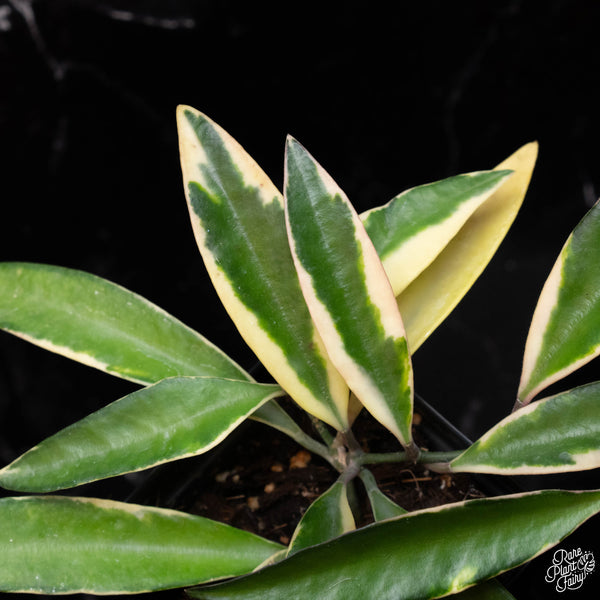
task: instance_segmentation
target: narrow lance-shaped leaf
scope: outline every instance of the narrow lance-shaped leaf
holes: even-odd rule
[[[600,204],[597,203],[586,215],[569,236],[544,286],[535,310],[527,340],[518,397],[521,404],[526,404],[541,390],[569,374],[590,361],[600,353],[600,270],[598,264],[600,257]]]
[[[491,259],[510,227],[523,201],[531,176],[537,154],[537,143],[531,143],[524,146],[496,167],[497,171],[514,170],[513,174],[472,214],[460,230],[437,257],[398,297],[398,303],[404,322],[411,352],[415,352],[440,323],[446,318],[474,283]]]
[[[400,194],[384,205],[361,214],[365,228],[377,251],[395,294],[397,296],[427,267],[446,246],[480,205],[488,199],[511,175],[511,171],[498,170],[471,173],[452,177],[436,182],[412,188]]]
[[[178,122],[182,168],[191,219],[196,239],[210,277],[224,305],[243,337],[275,379],[304,409],[339,430],[347,426],[348,388],[329,360],[302,297],[287,240],[281,194],[245,151],[223,130],[204,115],[188,107],[178,107]]]
[[[90,481],[147,468],[162,463],[206,452],[220,442],[259,406],[282,392],[279,386],[215,378],[186,377],[167,379],[123,397],[43,441],[0,471],[0,485],[9,489],[32,492],[44,492],[71,487]]]
[[[49,496],[0,499],[0,590],[7,592],[28,592],[48,594],[68,594],[75,593],[112,594],[131,593],[179,587],[247,573],[281,549],[279,545],[249,533],[215,521],[170,510],[146,507],[105,500]]]
[[[120,377],[143,384],[153,383],[167,377],[182,375],[215,376],[236,379],[247,379],[248,375],[226,355],[202,336],[144,298],[106,280],[88,273],[54,266],[26,263],[0,263],[0,327],[39,346]]]
[[[363,405],[406,446],[411,444],[412,396],[412,369],[402,322],[391,287],[375,250],[358,216],[343,193],[328,174],[323,170],[297,141],[287,138],[285,179],[286,217],[292,251],[304,297],[332,361]]]
[[[0,263],[0,327],[34,344],[110,374],[142,384],[151,384],[171,376],[210,376],[244,380],[253,379],[230,358],[205,338],[144,298],[104,279],[85,272],[55,266],[27,263]],[[262,421],[271,425],[266,406],[257,409]]]
[[[297,526],[289,546],[288,556],[297,552],[302,549],[330,540],[354,529],[355,524],[351,509],[348,503],[346,485],[343,481],[338,481],[311,504]]]
[[[499,423],[450,463],[451,469],[456,472],[463,471],[508,474],[532,474],[577,471],[600,467],[600,382],[596,382],[536,402],[512,414]]]
[[[303,550],[281,562],[249,575],[220,584],[188,590],[190,597],[205,600],[221,599],[272,600],[291,598],[298,600],[363,600],[368,597],[383,600],[422,600],[451,594],[523,563],[555,545],[582,523],[600,510],[600,492],[546,491],[520,495],[472,501],[420,511],[371,525],[322,544]]]
[[[360,477],[364,485],[373,513],[374,520],[379,521],[400,516],[408,512],[398,505],[389,498],[380,490],[372,473],[367,469],[360,470]]]

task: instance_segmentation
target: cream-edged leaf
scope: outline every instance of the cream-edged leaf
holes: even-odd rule
[[[144,384],[153,383],[167,377],[186,375],[211,376],[241,379],[249,377],[237,364],[202,336],[144,298],[102,278],[81,271],[54,266],[29,263],[0,263],[0,327],[30,342],[66,357],[126,379]]]
[[[600,354],[600,270],[598,266],[600,259],[600,204],[596,203],[575,228],[565,244],[543,288],[534,313],[526,344],[518,398],[521,404],[526,404],[543,389],[571,373]]]
[[[331,360],[365,408],[397,437],[403,445],[411,445],[412,395],[412,369],[403,326],[392,289],[375,250],[358,216],[343,193],[328,174],[323,170],[296,140],[287,138],[285,180],[286,219],[293,256],[304,297]]]
[[[210,277],[224,305],[242,336],[280,385],[307,411],[339,430],[347,426],[348,389],[328,358],[303,300],[287,241],[282,197],[270,180],[234,139],[206,116],[190,107],[180,106],[178,110],[178,123],[182,169],[191,220],[198,245]]]
[[[446,318],[474,283],[491,259],[510,227],[521,205],[528,187],[537,155],[537,143],[529,143],[518,150],[494,169],[500,171],[512,170],[513,174],[500,185],[470,216],[459,231],[433,261],[398,297],[398,304],[402,315],[411,352],[415,352],[440,323]]]
[[[0,485],[8,489],[31,492],[45,492],[73,487],[87,482],[148,468],[163,463],[204,453],[218,444],[257,408],[272,398],[282,395],[282,389],[274,385],[206,377],[169,378],[125,396],[53,435],[25,453],[0,471]]]
[[[0,590],[7,592],[23,592],[39,594],[126,594],[180,587],[248,573],[281,549],[280,545],[225,524],[171,510],[97,499],[53,496],[33,497],[0,498]]]
[[[293,535],[288,551],[288,557],[304,548],[328,541],[356,528],[355,523],[347,498],[347,485],[341,481],[337,481],[311,504],[300,521]]]
[[[523,563],[554,546],[581,524],[600,510],[600,492],[546,491],[465,502],[414,512],[358,529],[328,542],[307,548],[274,565],[249,575],[218,584],[187,590],[190,596],[199,600],[279,600],[284,597],[299,600],[363,600],[370,597],[379,600],[420,600],[453,594]]]
[[[449,464],[453,471],[511,474],[536,474],[578,471],[600,467],[600,382],[596,382],[533,403],[513,413],[496,425]]]
[[[397,297],[441,252],[480,205],[486,201],[510,176],[512,172],[498,170],[472,173],[456,176],[410,189],[398,195],[387,204],[361,214],[365,228],[377,251]]]

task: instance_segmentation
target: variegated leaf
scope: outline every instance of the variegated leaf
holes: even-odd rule
[[[411,444],[412,396],[412,369],[402,322],[391,287],[375,250],[358,216],[343,193],[328,174],[323,170],[297,141],[287,138],[285,178],[286,220],[294,259],[304,297],[332,361],[363,405],[405,445]]]
[[[338,481],[311,504],[297,526],[289,546],[288,556],[294,554],[300,550],[332,539],[354,529],[355,523],[347,498],[346,483]]]
[[[218,584],[187,590],[190,596],[199,600],[279,600],[284,597],[299,600],[363,600],[370,597],[379,600],[424,600],[452,594],[521,564],[554,546],[581,524],[600,510],[600,492],[546,491],[465,502],[419,511],[362,528],[325,543],[305,549],[282,561],[252,574]]]
[[[489,198],[510,176],[512,172],[498,170],[471,173],[452,177],[433,183],[412,188],[398,195],[387,204],[361,214],[365,228],[377,251],[397,297],[442,251],[479,206]]]
[[[406,514],[406,510],[402,508],[385,495],[379,488],[373,475],[368,469],[362,469],[360,473],[360,477],[364,485],[373,513],[374,520],[379,521],[400,516]]]
[[[449,464],[454,472],[462,471],[507,474],[532,474],[576,471],[600,467],[600,381],[535,402],[504,419]]]
[[[281,549],[280,545],[233,527],[204,518],[175,511],[97,499],[45,496],[45,497],[0,498],[0,590],[7,592],[24,592],[42,594],[125,594],[180,587],[248,573]]]
[[[513,174],[484,202],[471,215],[460,230],[435,259],[398,297],[398,304],[405,324],[410,350],[414,353],[433,331],[450,313],[477,279],[494,254],[515,218],[526,193],[537,155],[537,143],[531,143],[524,146],[496,167],[497,171],[513,170]]]
[[[248,375],[226,355],[203,337],[146,299],[102,278],[80,271],[53,266],[27,263],[0,263],[0,327],[32,343],[77,361],[129,380],[144,384],[156,382],[167,377],[182,375],[215,376],[236,379],[247,379]]]
[[[191,108],[181,106],[178,110],[178,122],[182,168],[191,219],[197,242],[209,274],[223,303],[243,337],[280,385],[307,411],[338,429],[347,427],[348,389],[340,376],[329,361],[302,297],[286,236],[282,198],[272,183],[236,141],[206,116]]]
[[[542,290],[531,324],[525,350],[523,368],[518,396],[520,402],[525,405],[544,388],[566,376],[593,359],[600,353],[600,272],[598,265],[600,258],[600,204],[597,203],[586,215],[569,236]]]
[[[128,395],[73,424],[40,443],[0,471],[0,485],[8,489],[31,492],[45,492],[72,487],[83,483],[142,469],[166,462],[204,453],[218,444],[258,407],[274,397],[282,395],[282,390],[278,386],[251,382],[199,377],[167,378],[166,379]]]

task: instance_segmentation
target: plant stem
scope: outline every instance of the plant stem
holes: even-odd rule
[[[371,464],[389,462],[406,462],[409,460],[406,452],[402,451],[393,453],[365,453],[361,459],[361,464]],[[449,462],[463,451],[434,452],[426,451],[422,451],[416,461],[417,463],[424,464],[445,462]]]
[[[302,435],[296,433],[292,438],[302,446],[311,452],[323,458],[335,467],[335,460],[329,448],[318,442],[306,434],[302,432]]]
[[[312,424],[315,429],[319,434],[327,446],[331,447],[333,443],[334,438],[330,432],[325,424],[319,419],[315,417],[312,417]]]

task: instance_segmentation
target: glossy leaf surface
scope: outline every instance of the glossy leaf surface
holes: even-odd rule
[[[289,546],[288,555],[294,554],[300,550],[332,539],[354,529],[355,523],[347,498],[346,484],[338,481],[311,504],[300,521],[295,531]]]
[[[460,175],[410,189],[398,195],[387,204],[361,214],[366,230],[378,253],[396,296],[400,294],[435,258],[457,233],[477,208],[511,176],[511,171],[488,171]]]
[[[242,336],[280,385],[307,411],[339,430],[347,425],[348,388],[330,363],[303,299],[287,241],[282,198],[277,189],[245,151],[222,129],[202,114],[188,107],[179,107],[178,114],[181,160],[186,192],[194,233],[210,277],[224,305]]]
[[[216,376],[236,379],[247,379],[245,372],[222,352],[202,336],[147,300],[113,283],[85,272],[53,266],[28,263],[0,263],[0,327],[39,346],[120,377],[141,383],[153,383],[167,377],[182,375]]]
[[[553,546],[600,509],[600,492],[571,492],[550,491],[473,501],[413,513],[356,530],[329,542],[303,550],[281,562],[247,576],[212,586],[190,590],[191,597],[208,600],[216,599],[273,600],[292,598],[299,600],[363,600],[368,597],[383,600],[421,600],[453,593],[522,563]]]
[[[527,190],[537,155],[537,143],[531,143],[524,146],[496,167],[498,171],[510,170],[515,171],[469,218],[460,230],[436,258],[398,297],[398,303],[404,322],[411,352],[415,352],[431,333],[450,313],[474,283],[491,259],[510,227],[521,205]]]
[[[600,354],[600,270],[597,265],[600,261],[600,205],[596,204],[575,228],[565,244],[544,286],[534,313],[526,345],[522,376],[518,396],[523,405],[528,403],[540,390],[571,373]]]
[[[147,468],[162,463],[206,452],[220,442],[261,404],[283,393],[278,386],[215,378],[185,377],[167,379],[128,395],[64,429],[37,445],[0,471],[0,485],[9,489],[32,492],[44,492],[71,487],[90,481]]]
[[[495,426],[469,448],[450,463],[452,471],[462,471],[509,474],[530,474],[564,472],[600,467],[600,381],[568,391],[534,403],[513,413]]]
[[[0,590],[10,592],[118,594],[177,587],[248,573],[280,549],[279,545],[244,531],[211,520],[174,511],[95,499],[48,496],[38,497],[4,498],[0,500]]]
[[[391,287],[375,250],[358,216],[343,193],[331,178],[297,141],[287,138],[285,179],[286,218],[294,260],[306,302],[332,361],[362,404],[406,446],[411,442],[412,396],[412,369],[402,322]]]
[[[379,521],[400,516],[408,512],[399,506],[389,498],[380,490],[372,473],[367,469],[362,469],[360,473],[360,477],[364,485],[372,509],[374,521]]]

